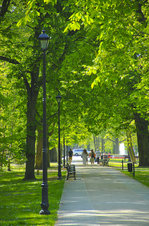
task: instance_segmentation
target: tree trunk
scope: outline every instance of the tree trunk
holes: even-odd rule
[[[94,148],[96,151],[96,139],[94,138],[96,138],[94,134],[93,136]]]
[[[10,163],[10,159],[8,159],[8,169],[6,170],[11,171]]]
[[[148,167],[149,165],[149,136],[148,125],[149,125],[148,121],[147,121],[143,118],[141,118],[139,114],[135,114],[135,121],[137,132],[138,149],[139,153],[139,164],[140,166],[144,166]]]
[[[105,152],[105,139],[101,138],[101,140],[102,146],[101,144],[102,148],[102,152]]]
[[[97,141],[97,151],[101,150],[100,149],[100,138],[98,134]]]
[[[57,153],[56,148],[52,148],[54,149],[51,149],[49,153],[50,153],[50,161],[53,162],[57,162]]]
[[[36,105],[37,97],[37,93],[32,87],[32,93],[30,88],[30,94],[28,95],[27,112],[27,130],[26,147],[26,159],[27,157],[26,164],[25,178],[26,180],[31,179],[35,179],[34,171],[35,155],[35,143],[36,135],[35,137],[36,123],[35,119]]]
[[[119,140],[120,139],[116,138],[115,139],[113,142],[113,153],[115,154],[119,154]]]
[[[41,85],[39,77],[40,58],[39,53],[37,46],[39,46],[39,42],[38,39],[40,30],[41,18],[39,18],[38,25],[38,26],[34,28],[34,32],[33,39],[34,41],[33,50],[35,58],[31,59],[32,65],[30,69],[31,70],[30,77],[31,79],[29,83],[24,75],[24,77],[23,77],[27,92],[27,128],[26,147],[26,157],[27,159],[26,164],[25,179],[35,179],[34,171],[35,157],[35,143],[36,137],[35,133],[36,129],[36,118],[35,120],[36,112],[36,106],[38,94]]]
[[[39,170],[40,169],[42,169],[42,156],[43,142],[43,130],[42,129],[38,129],[37,145],[36,162],[35,167],[35,168]]]
[[[128,157],[129,161],[132,161],[134,164],[136,162],[135,155],[133,147],[132,139],[131,132],[130,133],[129,128],[126,132],[127,139],[127,143]]]

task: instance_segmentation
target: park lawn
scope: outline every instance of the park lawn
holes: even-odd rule
[[[143,184],[149,187],[149,168],[141,167],[138,166],[138,162],[136,165],[135,163],[135,176],[133,176],[133,174],[129,172],[128,173],[127,164],[125,161],[123,165],[124,166],[124,170],[121,170],[122,168],[122,163],[117,161],[113,162],[115,161],[110,161],[109,164],[109,166],[114,167],[120,169],[122,173],[123,173],[129,176]]]
[[[110,158],[109,165],[109,166],[114,167],[120,167],[121,169],[122,165],[122,160],[118,160],[112,161]],[[124,162],[123,165],[124,168],[128,167],[127,166],[127,162]]]
[[[109,164],[109,166],[114,167],[122,168],[122,159],[110,159]],[[128,165],[127,167],[128,161],[129,160],[123,160],[123,168],[126,169],[127,169]],[[138,162],[138,160],[135,165],[137,168],[139,164]]]
[[[53,167],[48,170],[48,185],[49,207],[50,215],[40,215],[39,212],[41,209],[40,205],[41,203],[41,190],[42,176],[42,172],[40,172],[40,175],[36,175],[36,180],[32,181],[23,181],[24,173],[24,168],[22,165],[22,168],[18,167],[13,167],[13,171],[6,171],[0,172],[0,225],[30,225],[42,225],[46,226],[47,225],[54,226],[57,216],[57,212],[59,208],[59,204],[64,184],[65,176],[66,172],[62,171],[63,180],[57,180],[57,168]]]
[[[131,177],[145,185],[149,187],[149,168],[141,167],[135,167],[135,176],[133,176],[133,174],[129,172],[127,171],[129,170],[120,171],[127,175]]]

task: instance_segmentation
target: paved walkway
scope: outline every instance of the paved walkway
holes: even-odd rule
[[[54,226],[87,226],[122,225],[128,225],[149,226],[149,188],[134,180],[114,169],[109,167],[104,167],[96,165],[93,166],[89,165],[88,166],[76,165],[77,177],[76,181],[72,179],[65,182],[62,198],[60,204],[60,208],[58,214],[58,220]]]

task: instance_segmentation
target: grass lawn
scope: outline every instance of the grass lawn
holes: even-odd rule
[[[109,165],[109,166],[113,167],[117,167],[122,168],[122,160],[120,161],[121,160],[115,161],[111,161],[111,160],[110,158]],[[123,162],[123,167],[126,168],[127,166],[127,162]]]
[[[132,173],[128,172],[128,170],[120,171],[131,177],[137,180],[143,184],[149,187],[149,168],[136,167],[135,170],[135,177],[133,177]]]
[[[120,169],[122,173],[123,173],[131,177],[136,180],[137,180],[143,184],[149,187],[149,167],[145,168],[146,167],[139,167],[138,164],[135,164],[135,177],[133,177],[133,174],[129,172],[128,173],[127,164],[125,161],[123,165],[124,166],[124,170],[121,170],[122,168],[122,163],[117,161],[118,162],[114,161],[116,162],[112,161],[110,161],[109,164],[109,166],[114,167]]]
[[[51,167],[48,171],[48,185],[49,207],[50,215],[40,215],[39,212],[41,209],[40,205],[42,197],[41,196],[42,172],[40,172],[40,175],[36,175],[36,180],[32,181],[23,181],[24,175],[24,166],[20,167],[21,166],[13,166],[12,171],[6,171],[0,172],[0,225],[16,225],[14,226],[23,225],[42,225],[46,226],[47,225],[54,226],[55,221],[57,217],[57,212],[59,208],[59,204],[63,188],[65,177],[65,171],[62,171],[63,180],[57,180],[57,167]]]

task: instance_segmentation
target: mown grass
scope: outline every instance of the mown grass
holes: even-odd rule
[[[39,212],[41,209],[40,205],[41,203],[41,190],[42,176],[42,172],[40,172],[40,175],[36,175],[36,180],[32,181],[23,181],[24,175],[24,167],[18,167],[14,166],[11,172],[6,171],[0,172],[0,225],[18,225],[47,225],[54,226],[55,221],[57,218],[57,212],[59,208],[59,204],[63,188],[65,177],[65,171],[62,171],[63,180],[57,180],[57,168],[51,167],[48,171],[48,185],[49,207],[50,215],[40,215]]]
[[[119,161],[115,160],[117,161],[112,161],[110,158],[109,165],[109,166],[113,167],[117,167],[121,168],[122,166],[122,160],[117,160]],[[127,162],[123,162],[123,167],[126,168],[127,166]]]
[[[122,170],[120,171],[127,175],[131,177],[145,185],[149,187],[149,168],[136,167],[135,170],[135,176],[132,176],[134,175],[126,170],[126,169],[122,171]]]
[[[127,175],[132,178],[149,187],[149,167],[139,167],[137,162],[137,164],[135,164],[135,175],[134,177],[132,172],[128,172],[127,166],[127,162],[124,162],[123,165],[124,169],[122,171],[122,163],[117,161],[113,162],[115,161],[110,161],[109,164],[109,166],[114,167],[120,169],[120,171],[126,175]]]

